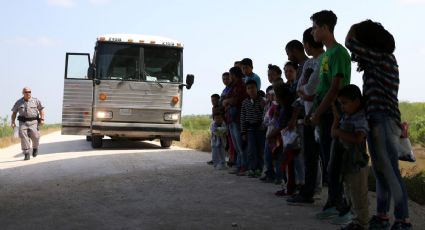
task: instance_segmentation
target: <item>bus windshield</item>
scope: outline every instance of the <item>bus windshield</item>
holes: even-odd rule
[[[182,69],[181,56],[182,50],[177,48],[149,46],[145,47],[138,45],[125,44],[107,43],[99,43],[96,52],[96,59],[97,77],[100,79],[104,79],[128,81],[142,81],[165,82],[173,82],[178,83],[182,82]]]

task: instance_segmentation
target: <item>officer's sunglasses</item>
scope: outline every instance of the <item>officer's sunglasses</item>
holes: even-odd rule
[[[31,91],[24,91],[24,93],[31,93]]]

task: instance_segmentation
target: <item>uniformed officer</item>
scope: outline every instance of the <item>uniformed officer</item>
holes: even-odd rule
[[[31,143],[32,141],[32,156],[35,157],[37,156],[39,141],[40,136],[38,126],[44,124],[44,114],[43,110],[44,108],[39,100],[31,97],[31,88],[25,87],[22,92],[24,96],[16,102],[12,109],[12,128],[15,128],[16,124],[15,123],[16,115],[19,113],[18,119],[19,123],[19,136],[21,139],[21,147],[25,156],[24,160],[30,160],[30,155]]]

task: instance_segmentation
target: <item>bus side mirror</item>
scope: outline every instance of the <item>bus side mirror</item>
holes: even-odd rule
[[[186,88],[189,89],[191,88],[194,82],[194,75],[190,74],[189,73],[186,77]]]
[[[95,77],[95,66],[94,68],[91,64],[87,71],[87,75],[88,79],[94,79]]]

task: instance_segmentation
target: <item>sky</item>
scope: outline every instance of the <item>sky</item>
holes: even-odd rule
[[[235,61],[248,57],[254,61],[254,72],[261,77],[263,90],[268,85],[267,76],[267,67],[270,63],[282,66],[288,60],[284,48],[287,42],[294,39],[301,40],[303,31],[312,25],[310,17],[315,12],[326,9],[334,11],[338,18],[335,33],[336,40],[343,44],[345,36],[351,25],[366,19],[371,19],[379,22],[394,35],[396,42],[395,54],[400,68],[400,84],[399,101],[423,102],[425,97],[424,87],[425,83],[424,74],[419,67],[424,65],[425,47],[425,34],[422,15],[425,10],[425,0],[360,0],[354,1],[332,0],[304,0],[294,1],[272,0],[265,1],[255,0],[185,0],[175,1],[157,0],[153,1],[139,0],[26,0],[20,1],[0,0],[0,117],[10,116],[13,103],[22,96],[21,91],[24,86],[29,86],[32,90],[33,97],[40,99],[45,107],[46,123],[61,123],[61,117],[65,61],[65,52],[93,53],[96,37],[101,34],[118,33],[128,33],[164,36],[181,41],[184,45],[184,74],[195,74],[195,83],[190,91],[185,89],[183,99],[183,115],[198,114],[209,114],[211,110],[210,95],[221,92],[224,87],[221,80],[221,74],[229,70]],[[351,83],[362,86],[361,74],[356,72],[353,64]]]

